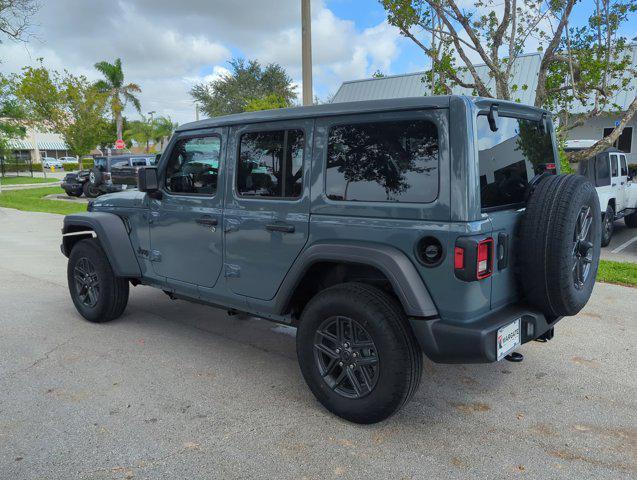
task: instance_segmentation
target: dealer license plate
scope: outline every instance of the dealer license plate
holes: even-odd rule
[[[496,344],[497,360],[499,361],[512,351],[518,346],[520,345],[520,319],[518,319],[513,322],[497,330]]]
[[[127,184],[122,184],[121,187],[122,190],[126,190],[128,186]]]

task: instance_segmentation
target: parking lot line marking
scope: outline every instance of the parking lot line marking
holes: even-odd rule
[[[618,247],[611,251],[611,253],[618,253],[620,252],[634,242],[637,241],[637,236],[636,236],[624,243]]]

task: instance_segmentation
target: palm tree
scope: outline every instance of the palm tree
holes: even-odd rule
[[[103,61],[95,64],[95,68],[104,75],[105,79],[98,80],[95,85],[101,91],[108,94],[112,113],[116,124],[117,138],[122,140],[123,120],[122,113],[129,101],[135,107],[138,112],[141,112],[141,106],[138,98],[133,94],[142,92],[140,86],[134,83],[124,84],[124,76],[121,59],[117,58],[113,64]]]
[[[129,121],[128,128],[125,133],[126,137],[130,138],[136,142],[139,145],[145,144],[145,152],[149,154],[150,148],[150,141],[155,139],[155,131],[153,123],[143,116],[141,121]]]
[[[164,143],[167,138],[169,138],[178,126],[178,123],[173,123],[170,117],[158,117],[153,120],[154,135],[153,140],[157,145],[159,143],[160,147],[160,151],[163,151]]]

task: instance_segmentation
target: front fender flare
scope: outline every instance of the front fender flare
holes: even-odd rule
[[[65,256],[69,257],[72,244],[70,238],[74,235],[84,231],[94,233],[106,254],[115,274],[120,277],[135,278],[141,278],[141,270],[123,220],[115,214],[103,212],[88,212],[70,215],[64,218],[62,231],[63,235],[62,252]]]
[[[407,315],[415,317],[438,317],[438,311],[421,277],[413,264],[405,254],[396,248],[385,245],[370,243],[342,243],[323,242],[313,244],[302,252],[286,276],[277,297],[275,311],[282,313],[290,300],[296,287],[303,277],[306,271],[314,264],[325,261],[343,263],[368,265],[374,267],[383,272],[391,284]]]

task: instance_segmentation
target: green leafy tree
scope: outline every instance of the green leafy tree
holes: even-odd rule
[[[26,112],[14,94],[14,89],[11,80],[1,75],[0,76],[0,157],[5,159],[9,151],[8,145],[10,140],[19,139],[24,138],[26,131],[25,123],[26,117]]]
[[[277,109],[281,106],[290,107],[296,97],[295,87],[291,78],[279,64],[269,64],[264,67],[256,60],[246,61],[242,59],[234,59],[229,62],[232,68],[232,72],[209,83],[201,83],[196,85],[191,89],[190,93],[194,100],[200,104],[202,112],[211,117],[242,112],[249,106],[253,108],[260,106],[276,98]]]
[[[289,107],[289,103],[282,97],[276,94],[270,94],[264,97],[252,99],[248,102],[243,111],[255,111],[275,109],[284,108]]]
[[[37,67],[25,67],[22,73],[13,77],[16,98],[28,114],[28,120],[40,128],[61,133],[73,154],[81,156],[89,153],[98,143],[108,125],[106,114],[107,96],[83,76],[75,76],[67,72],[62,75],[55,71],[50,71],[41,65]]]
[[[618,33],[620,28],[637,8],[636,0],[594,0],[587,24],[579,28],[569,28],[569,19],[578,0],[475,0],[469,3],[452,0],[380,0],[387,13],[389,23],[397,27],[403,35],[413,41],[431,60],[431,68],[426,77],[433,93],[450,93],[453,86],[460,86],[471,90],[474,94],[508,100],[514,99],[516,90],[527,89],[529,85],[517,85],[513,82],[515,61],[524,51],[530,37],[540,42],[538,50],[541,54],[534,105],[539,107],[556,108],[566,115],[575,102],[585,105],[587,113],[578,117],[580,122],[616,110],[610,100],[618,91],[627,86],[627,78],[635,74],[628,69],[626,42]],[[621,122],[612,132],[593,147],[578,154],[577,158],[593,154],[614,142],[637,109],[637,98],[622,114]],[[485,65],[487,75],[480,76],[476,67],[478,62]],[[487,86],[488,82],[494,85],[493,90]]]
[[[102,92],[107,94],[109,99],[111,111],[115,122],[117,138],[121,140],[123,132],[123,112],[129,102],[132,104],[138,112],[141,112],[141,105],[139,99],[133,94],[141,92],[141,87],[134,83],[125,84],[121,59],[117,58],[112,64],[108,62],[104,61],[96,63],[95,68],[106,77],[96,82],[96,87]]]

